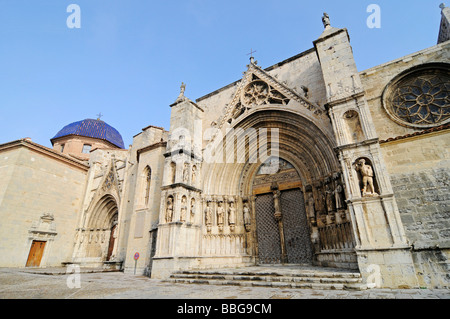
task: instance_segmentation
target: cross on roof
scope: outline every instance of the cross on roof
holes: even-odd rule
[[[253,58],[253,53],[257,52],[258,51],[253,51],[251,48],[251,52],[246,55],[251,55],[251,58]]]
[[[102,116],[103,116],[101,112],[100,113],[95,115],[97,115],[97,120],[100,120]]]

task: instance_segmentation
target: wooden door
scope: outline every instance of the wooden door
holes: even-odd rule
[[[35,239],[32,243],[29,254],[27,262],[26,267],[39,267],[43,254],[46,242],[44,241],[35,241]]]

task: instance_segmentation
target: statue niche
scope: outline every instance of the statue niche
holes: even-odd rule
[[[166,223],[168,223],[172,222],[173,216],[173,196],[170,195],[169,197],[168,195],[166,207],[166,211],[165,215]]]
[[[228,209],[228,223],[231,231],[233,232],[235,228],[236,220],[236,210],[234,200],[230,200],[229,204],[230,206]]]
[[[248,206],[248,202],[246,201],[244,201],[243,206],[243,214],[244,226],[246,231],[249,232],[251,231],[251,217],[250,210]]]
[[[225,210],[223,206],[223,201],[221,200],[218,201],[217,214],[217,223],[219,230],[219,231],[223,231],[224,221]]]
[[[206,205],[207,205],[204,212],[205,214],[205,223],[207,227],[207,232],[211,232],[212,224],[212,213],[211,200],[207,200]]]
[[[365,158],[358,158],[355,163],[355,169],[358,173],[358,175],[362,197],[374,197],[379,195],[378,186],[376,182],[376,178],[375,178],[372,166],[369,159]]]
[[[183,196],[181,202],[180,219],[181,222],[185,222],[186,221],[187,203],[187,197],[185,196]]]
[[[345,124],[346,138],[348,143],[356,143],[364,140],[364,136],[360,122],[359,115],[357,114],[359,113],[354,110],[350,110],[346,112],[345,111],[343,118]]]

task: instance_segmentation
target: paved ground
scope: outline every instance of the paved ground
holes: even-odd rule
[[[66,274],[66,270],[62,268],[49,270],[41,269],[37,272],[26,269],[16,269],[0,268],[0,299],[177,299],[181,300],[196,299],[260,299],[264,300],[275,299],[450,299],[450,289],[412,289],[408,290],[374,289],[362,291],[328,290],[298,289],[285,289],[265,287],[246,287],[224,286],[181,284],[168,283],[142,276],[136,276],[120,272],[98,273],[80,273],[77,278],[75,274]]]

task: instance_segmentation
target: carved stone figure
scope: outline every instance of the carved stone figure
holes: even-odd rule
[[[176,100],[177,101],[184,100],[187,98],[184,96],[185,88],[186,90],[186,85],[183,81],[180,87],[180,93]]]
[[[166,212],[166,217],[165,215],[166,221],[167,223],[172,222],[173,214],[173,197],[169,196],[167,201]]]
[[[245,111],[245,107],[240,103],[238,103],[234,108],[232,112],[231,117],[233,119],[235,119],[239,117]],[[230,120],[231,123],[231,118]]]
[[[223,202],[221,201],[218,202],[217,213],[217,224],[219,228],[220,231],[224,230],[223,229],[224,220],[224,216],[225,210],[223,206]]]
[[[281,192],[278,190],[274,190],[276,191],[273,191],[274,204],[275,212],[274,216],[277,221],[279,221],[281,220],[282,212],[281,214],[280,200]]]
[[[207,227],[207,231],[209,232],[211,231],[212,221],[212,208],[210,207],[211,201],[208,200],[207,203],[207,207],[205,209],[205,223]]]
[[[330,26],[330,19],[328,14],[327,13],[323,13],[322,21],[325,29],[326,27]]]
[[[362,180],[362,196],[374,196],[378,195],[375,191],[373,181],[374,174],[371,166],[365,163],[365,159],[359,159],[357,163],[356,170],[360,172]]]
[[[234,201],[230,201],[230,206],[228,210],[228,220],[231,232],[232,231],[234,231],[234,229],[236,221],[236,208],[233,206],[235,205]]]
[[[312,193],[309,193],[308,198],[308,216],[312,225],[314,226],[316,225],[315,214],[315,203],[314,198]]]
[[[332,212],[335,211],[335,199],[333,195],[333,192],[329,186],[327,184],[326,191],[326,202],[327,210],[328,212]]]
[[[247,232],[251,231],[250,230],[251,222],[251,216],[249,207],[247,202],[244,202],[243,207],[243,214],[244,226]]]
[[[191,220],[192,222],[195,216],[195,200],[193,197],[191,200],[190,214],[191,216]]]
[[[187,199],[185,195],[184,197],[183,195],[181,205],[180,217],[180,221],[183,222],[186,220],[187,203]]]
[[[196,165],[192,166],[192,170],[191,183],[193,185],[195,185],[196,179],[196,166],[194,166]]]
[[[345,199],[343,186],[339,183],[338,183],[335,190],[335,195],[336,209],[345,209]]]
[[[183,181],[184,183],[188,183],[189,178],[188,163],[186,163],[184,164],[183,175]]]

